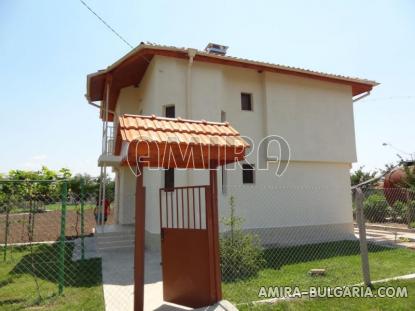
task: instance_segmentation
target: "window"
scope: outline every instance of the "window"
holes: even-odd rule
[[[169,189],[175,188],[174,187],[175,183],[174,182],[174,169],[172,168],[168,168],[164,173],[164,188]],[[175,106],[173,105],[169,105],[171,106],[165,106],[165,117],[171,118],[175,118]]]
[[[241,93],[241,109],[244,111],[252,111],[252,94],[248,93]]]
[[[172,168],[168,168],[170,169],[165,170],[164,175],[164,188],[169,189],[175,188],[174,187],[174,169]]]
[[[243,173],[243,184],[253,184],[254,182],[254,166],[250,164],[244,164],[242,165]]]
[[[173,105],[169,106],[165,106],[165,117],[171,118],[175,118],[175,106]]]

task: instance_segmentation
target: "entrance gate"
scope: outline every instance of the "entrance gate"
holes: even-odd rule
[[[207,216],[211,210],[211,194],[209,186],[191,186],[187,187],[178,187],[170,189],[160,189],[160,218],[163,286],[163,299],[166,301],[195,308],[206,306],[212,303],[210,275],[211,271],[209,259],[209,237],[212,231],[211,225],[207,221]]]
[[[219,227],[217,183],[217,168],[222,165],[244,160],[246,150],[249,146],[229,123],[163,118],[154,116],[124,115],[119,117],[114,154],[121,156],[123,165],[136,165],[135,218],[134,287],[134,311],[142,311],[144,304],[144,273],[145,193],[143,173],[144,167],[196,169],[209,170],[209,186],[174,188],[171,192],[163,188],[160,192],[160,216],[161,230],[163,237],[162,252],[165,300],[193,307],[207,306],[218,301],[222,298],[219,251]]]

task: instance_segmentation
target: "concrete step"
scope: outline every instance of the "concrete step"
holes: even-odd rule
[[[128,239],[134,239],[135,235],[133,234],[116,234],[118,235],[112,234],[109,234],[105,235],[96,235],[97,240],[104,241],[108,241],[115,240],[113,241]]]
[[[134,246],[134,240],[126,240],[122,241],[105,243],[98,243],[97,245],[97,249],[100,251],[110,250],[124,248],[133,248]]]
[[[106,239],[98,238],[97,241],[97,245],[105,245],[114,244],[123,243],[126,241],[134,241],[134,237],[125,237],[121,238],[104,238]]]
[[[97,250],[108,250],[125,248],[129,248],[133,247],[134,243],[135,236],[134,231],[134,226],[108,225],[110,226],[100,226],[95,232],[96,239],[97,243]]]
[[[117,235],[130,234],[134,234],[135,232],[134,227],[130,226],[124,227],[112,227],[108,226],[104,226],[104,228],[96,228],[94,232],[97,235],[103,236],[110,235]]]
[[[103,237],[97,238],[97,247],[99,248],[106,247],[114,247],[120,245],[124,246],[124,245],[128,244],[129,245],[133,245],[134,243],[134,236],[121,236],[113,237],[109,236],[107,237]]]

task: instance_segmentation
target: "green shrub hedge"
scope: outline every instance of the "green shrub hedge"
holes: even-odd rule
[[[389,209],[388,204],[384,196],[379,194],[371,194],[371,195],[367,197],[363,204],[364,214],[366,219],[371,222],[384,222],[389,215],[388,210]]]

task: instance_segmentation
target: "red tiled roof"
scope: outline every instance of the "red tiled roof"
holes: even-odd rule
[[[109,108],[114,111],[116,105],[119,92],[124,87],[139,84],[146,70],[154,55],[184,59],[188,59],[188,55],[189,49],[145,43],[142,43],[130,52],[105,69],[88,75],[87,78],[87,89],[86,96],[89,101],[99,101],[105,98],[105,89],[106,79],[110,77],[115,83],[110,87],[109,102]],[[192,49],[196,52],[194,61],[253,69],[257,71],[266,71],[319,80],[347,85],[351,86],[352,95],[355,96],[369,91],[380,83],[370,80],[351,77],[314,71],[301,68],[281,65],[228,56],[222,56]],[[109,121],[113,121],[113,114],[110,112]]]
[[[228,163],[243,159],[244,152],[249,146],[240,136],[240,134],[228,123],[223,123],[191,120],[187,120],[179,118],[168,118],[152,116],[133,115],[125,114],[119,118],[119,123],[117,131],[115,154],[120,154],[122,142],[151,145],[164,146],[175,145],[196,147],[193,154],[200,156],[201,153],[211,155],[206,150],[211,147],[216,148],[217,161],[223,163]],[[161,157],[159,155],[145,155],[151,158]],[[135,154],[134,156],[142,156],[142,154]],[[131,156],[131,150],[129,153],[126,157]],[[161,151],[158,147],[156,151]],[[160,166],[164,166],[161,162]],[[139,149],[144,151],[144,148]],[[225,153],[224,149],[228,150]]]

